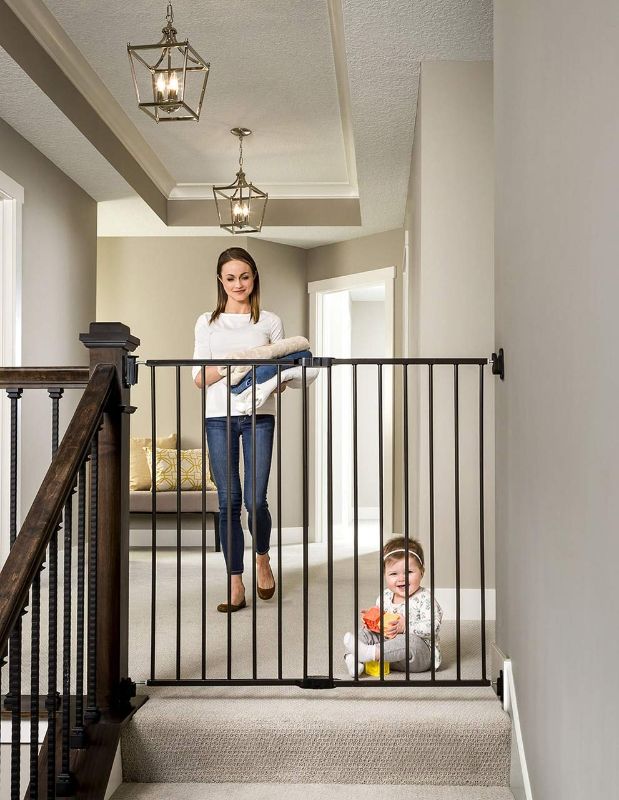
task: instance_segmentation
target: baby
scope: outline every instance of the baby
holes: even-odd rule
[[[405,565],[406,545],[404,536],[391,538],[384,546],[383,555],[385,588],[383,595],[383,611],[398,614],[398,619],[384,627],[384,659],[395,670],[405,671],[408,659],[410,672],[422,672],[431,669],[431,592],[420,585],[425,571],[423,549],[418,541],[410,539],[408,544],[409,562],[408,566],[409,596],[409,651],[407,660],[405,628],[406,608],[406,586]],[[365,625],[359,632],[358,652],[359,662],[355,664],[355,642],[353,633],[346,633],[343,640],[346,651],[345,660],[351,678],[362,674],[366,662],[380,660],[380,634],[371,631]],[[439,667],[441,660],[439,641],[439,631],[443,612],[435,599],[434,605],[435,653],[435,668]],[[375,603],[380,608],[380,596]]]

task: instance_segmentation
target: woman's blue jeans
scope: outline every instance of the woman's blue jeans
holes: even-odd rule
[[[242,497],[240,478],[240,440],[243,448],[244,478],[243,492],[248,513],[250,532],[255,535],[256,551],[260,555],[268,552],[270,544],[271,518],[267,502],[267,488],[271,463],[274,429],[274,416],[269,414],[256,414],[256,476],[255,507],[256,515],[254,532],[252,478],[252,415],[231,416],[231,430],[230,453],[231,472],[230,477],[231,542],[228,544],[228,486],[227,463],[227,417],[206,418],[206,431],[212,474],[218,490],[220,536],[221,544],[229,574],[243,574],[244,538],[240,520]]]

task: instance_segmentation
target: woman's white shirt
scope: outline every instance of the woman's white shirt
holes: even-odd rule
[[[258,323],[252,323],[250,314],[223,313],[210,325],[211,313],[204,313],[198,318],[195,328],[195,336],[194,359],[224,359],[230,354],[244,351],[259,346],[267,345],[285,337],[281,318],[270,312],[262,309]],[[225,417],[227,413],[227,385],[224,379],[206,387],[206,417]],[[276,397],[272,395],[257,411],[258,414],[276,414]],[[242,414],[236,408],[236,395],[231,394],[231,415],[236,416]],[[192,371],[194,380],[200,371],[200,367],[194,367]]]

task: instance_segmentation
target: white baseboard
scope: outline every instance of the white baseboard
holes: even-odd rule
[[[476,589],[460,589],[460,615],[462,620],[481,620],[480,590]],[[456,620],[456,588],[436,588],[436,598],[443,611],[443,620]],[[485,589],[485,614],[486,620],[494,620],[496,615],[495,589]]]
[[[130,547],[151,547],[152,533],[150,529],[130,529]],[[303,540],[303,526],[297,527],[282,527],[282,545],[301,544]],[[201,530],[183,528],[181,536],[181,547],[201,547],[202,539],[202,534]],[[177,530],[166,529],[157,529],[157,547],[176,547]],[[213,528],[207,529],[206,534],[207,547],[214,548],[215,539]],[[274,526],[271,537],[271,546],[277,545],[277,528]],[[245,531],[245,547],[251,547],[251,537]]]
[[[512,721],[512,747],[511,790],[516,800],[533,800],[532,792],[528,772],[521,729],[511,659],[506,659],[503,663],[503,689],[504,696],[503,705],[504,709],[509,715]]]

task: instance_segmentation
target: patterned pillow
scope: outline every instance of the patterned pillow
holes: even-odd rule
[[[156,476],[156,491],[177,491],[177,449],[156,448],[155,464]],[[180,450],[180,464],[181,490],[202,490],[202,450],[198,449]],[[207,451],[206,456],[206,490],[216,490],[216,486],[211,479]],[[144,447],[147,462],[152,475],[152,447]]]

